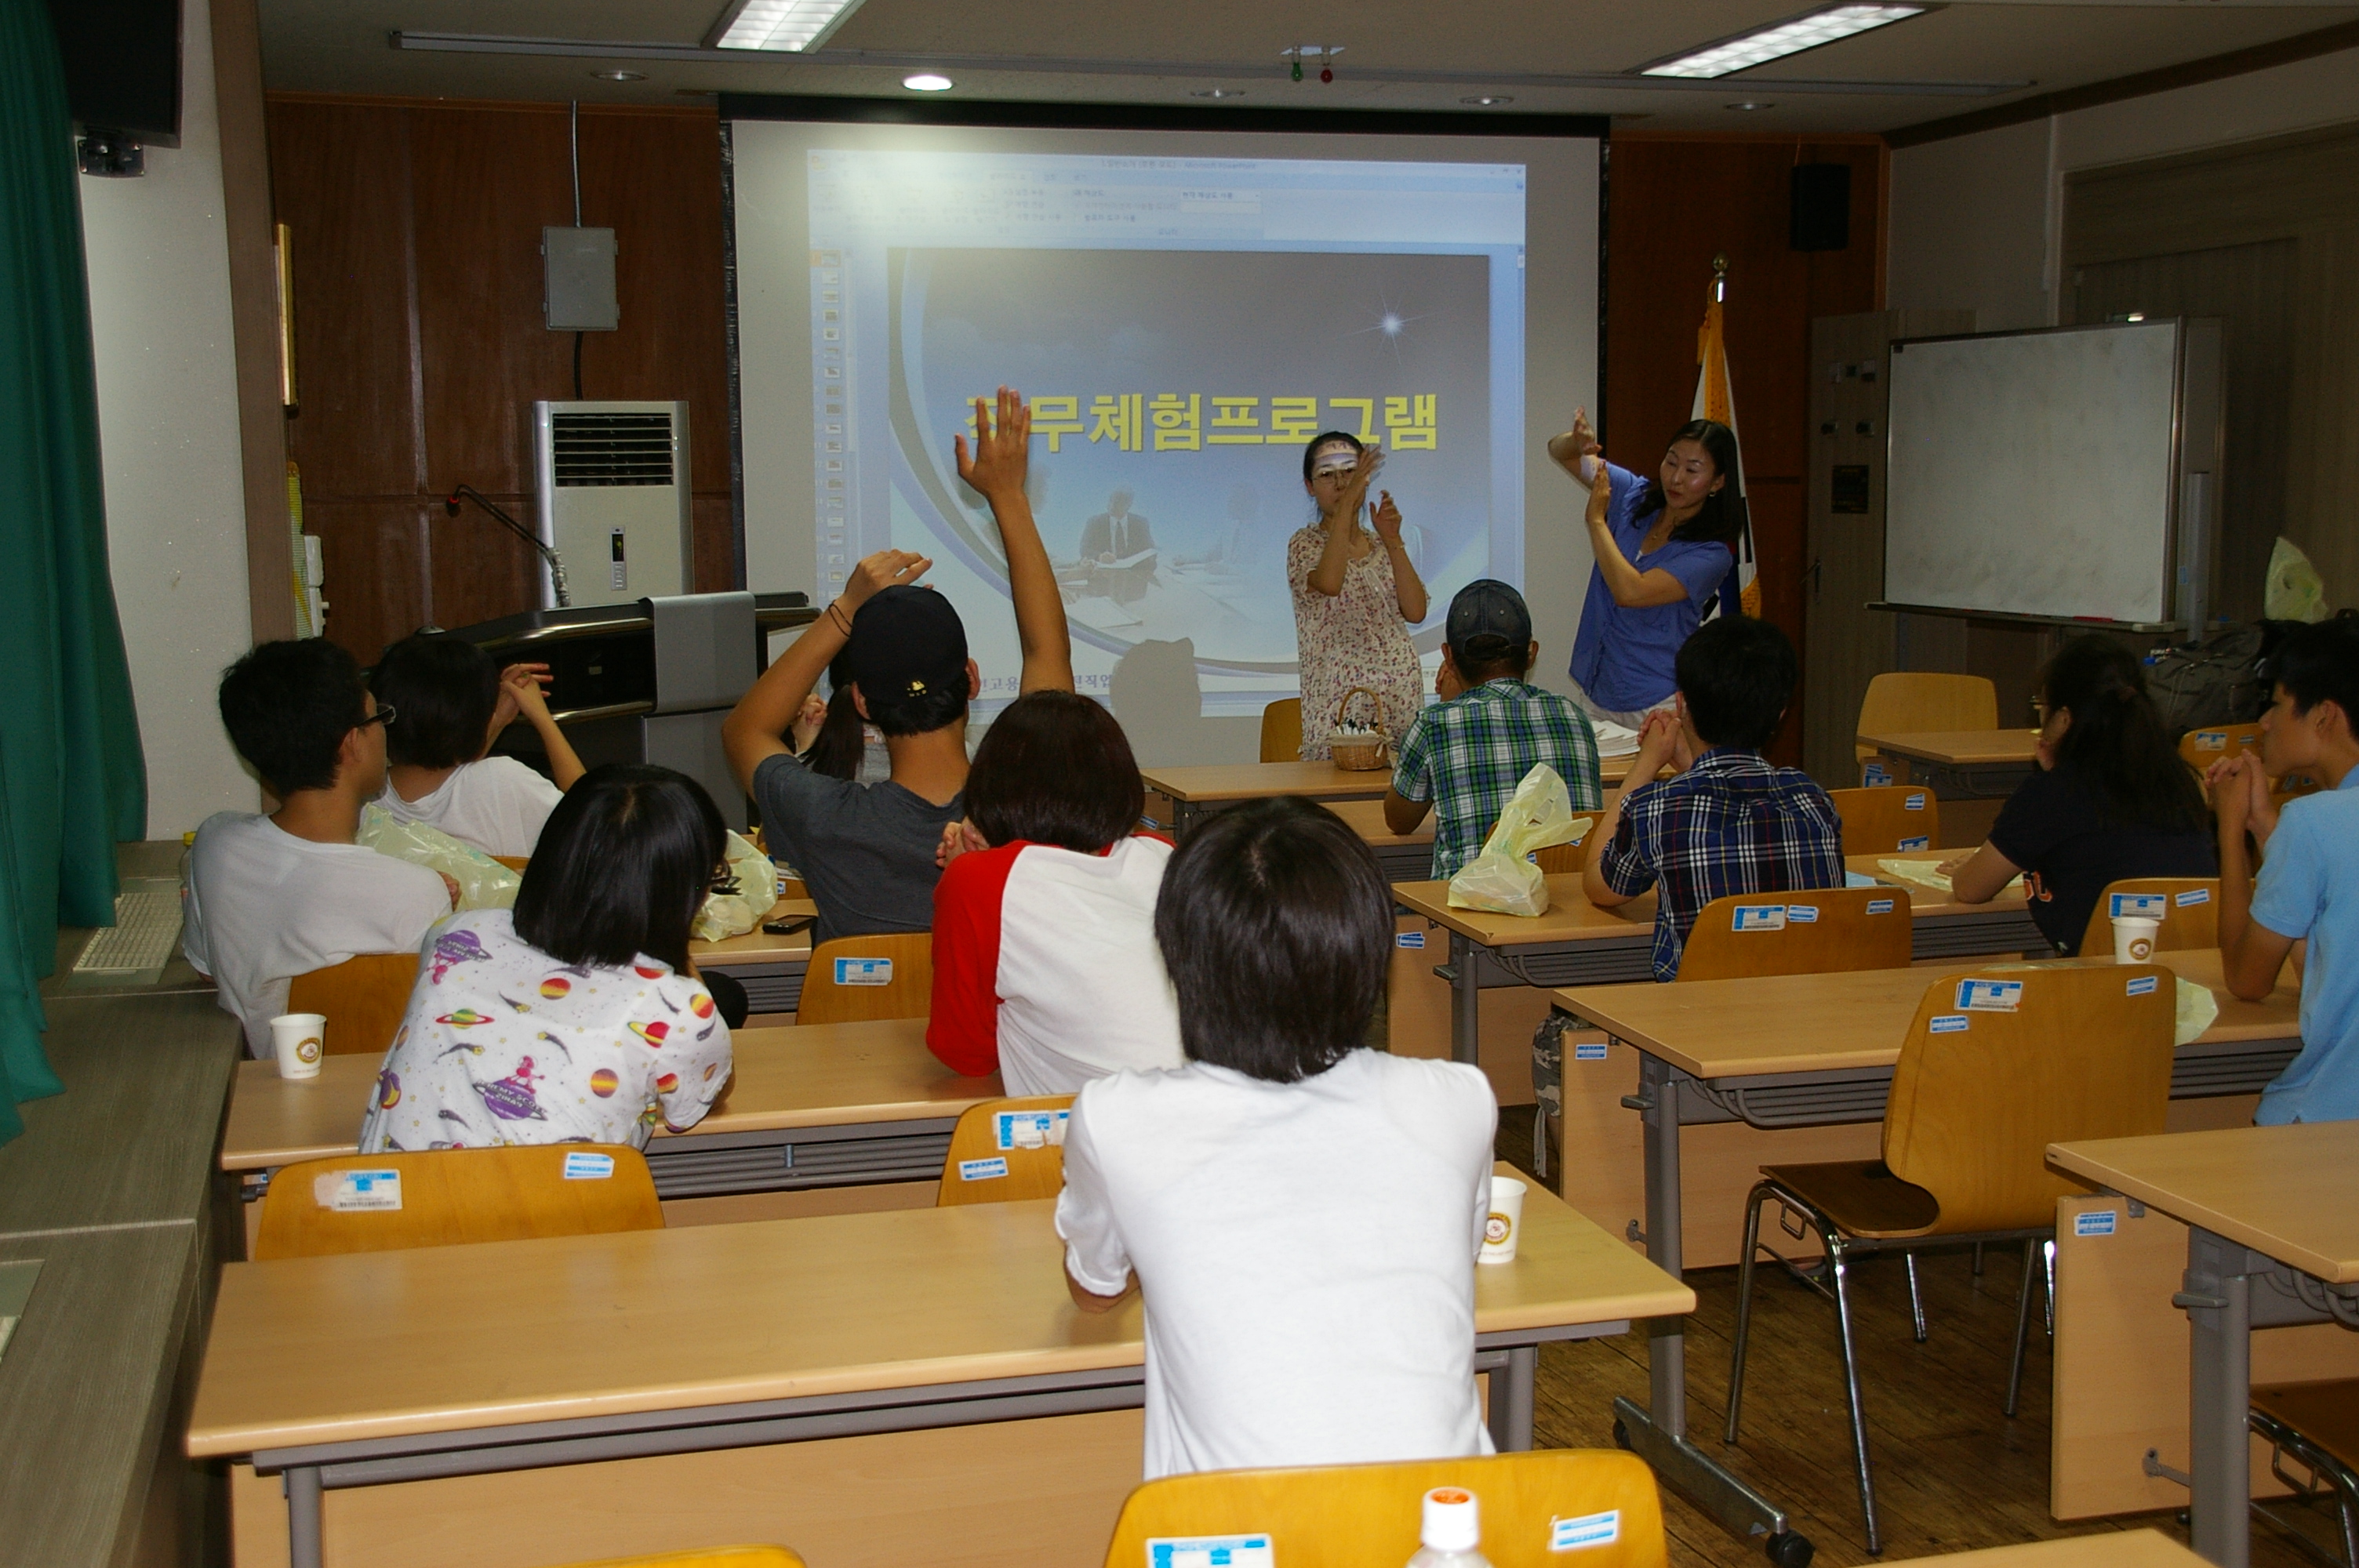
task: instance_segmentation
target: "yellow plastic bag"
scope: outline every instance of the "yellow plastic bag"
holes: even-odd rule
[[[462,911],[513,907],[520,883],[520,875],[480,850],[425,824],[398,821],[381,806],[372,804],[364,807],[355,842],[363,847],[450,876],[461,888],[457,908]]]
[[[2265,580],[2265,615],[2269,619],[2317,623],[2328,616],[2323,580],[2303,551],[2281,535],[2275,540]]]
[[[1552,768],[1538,763],[1522,779],[1479,854],[1450,880],[1447,903],[1451,907],[1475,909],[1522,916],[1538,916],[1549,907],[1545,875],[1530,858],[1537,850],[1559,844],[1580,843],[1595,819],[1573,816],[1568,787]]]
[[[738,888],[736,892],[710,893],[692,922],[691,935],[697,939],[712,941],[750,933],[777,902],[777,871],[767,857],[746,838],[733,831],[727,835],[726,861]]]

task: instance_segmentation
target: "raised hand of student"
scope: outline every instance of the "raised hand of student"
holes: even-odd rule
[[[965,437],[954,437],[954,449],[960,479],[988,498],[1023,493],[1028,462],[1029,410],[1016,392],[1004,385],[997,389],[995,421],[991,400],[978,397],[975,402],[975,442],[971,452]]]
[[[1073,690],[1071,642],[1062,597],[1025,491],[1030,411],[1016,390],[1003,385],[997,390],[995,413],[989,400],[976,399],[973,449],[962,436],[953,439],[961,480],[984,494],[999,526],[1022,656],[1019,688],[1024,694],[1041,689]]]
[[[814,693],[806,697],[791,726],[791,732],[794,750],[799,753],[808,751],[826,719],[829,703]]]
[[[530,719],[548,714],[545,689],[553,679],[546,664],[518,663],[506,667],[501,674],[500,707],[513,715],[521,714]]]
[[[885,588],[914,585],[933,564],[929,558],[915,553],[888,548],[864,557],[856,566],[837,599],[847,616]]]

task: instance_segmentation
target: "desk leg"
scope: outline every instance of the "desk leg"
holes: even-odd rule
[[[1740,1538],[1759,1539],[1769,1559],[1780,1568],[1807,1568],[1815,1549],[1807,1538],[1789,1530],[1785,1512],[1690,1441],[1686,1434],[1683,1318],[1662,1318],[1649,1321],[1650,1410],[1618,1397],[1614,1402],[1615,1439],[1648,1463],[1660,1480],[1680,1489]],[[1676,1076],[1669,1063],[1642,1051],[1639,1092],[1635,1103],[1642,1115],[1646,1176],[1646,1243],[1650,1260],[1676,1278],[1681,1273],[1681,1235],[1679,1100]]]
[[[1488,1422],[1495,1449],[1501,1453],[1529,1451],[1533,1444],[1538,1346],[1516,1346],[1506,1350],[1506,1368],[1491,1373]]]
[[[1453,931],[1450,938],[1451,1000],[1451,1054],[1454,1061],[1479,1065],[1480,1016],[1479,956],[1473,939]]]
[[[2247,1568],[2249,1554],[2248,1411],[2249,1408],[2250,1285],[2245,1248],[2198,1227],[2190,1227],[2185,1287],[2173,1300],[2188,1313],[2190,1328],[2190,1395],[2191,1545],[2199,1554],[2223,1568]]]
[[[321,1473],[316,1466],[287,1469],[281,1476],[288,1508],[289,1568],[322,1568]]]

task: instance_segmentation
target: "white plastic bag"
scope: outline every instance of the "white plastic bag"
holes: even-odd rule
[[[459,911],[513,907],[520,883],[520,875],[481,851],[436,828],[420,823],[397,821],[384,807],[372,804],[364,806],[355,841],[363,847],[448,875],[460,885]]]
[[[2325,620],[2329,612],[2324,600],[2324,582],[2304,552],[2282,535],[2275,540],[2266,576],[2264,613],[2268,619],[2314,622]]]
[[[739,886],[735,892],[709,894],[691,925],[691,936],[699,940],[715,941],[750,933],[777,902],[777,871],[765,853],[734,830],[727,835],[726,858],[730,872]]]
[[[1522,916],[1538,916],[1549,907],[1545,875],[1530,858],[1537,850],[1558,844],[1579,843],[1593,823],[1593,817],[1573,817],[1568,787],[1552,768],[1538,763],[1522,779],[1479,854],[1450,880],[1447,902],[1451,907],[1475,909]]]

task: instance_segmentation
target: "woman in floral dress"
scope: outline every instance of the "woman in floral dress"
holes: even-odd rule
[[[1288,551],[1288,571],[1297,622],[1302,707],[1302,760],[1328,760],[1339,704],[1353,687],[1368,687],[1382,697],[1384,725],[1397,747],[1422,702],[1424,685],[1419,659],[1407,630],[1427,615],[1428,594],[1402,543],[1402,516],[1388,492],[1380,492],[1372,511],[1373,534],[1359,519],[1384,453],[1342,431],[1315,437],[1304,453],[1305,488],[1320,509],[1320,519],[1291,535]],[[1365,700],[1354,699],[1352,718],[1374,721]]]

